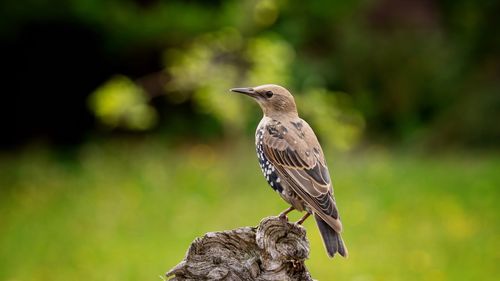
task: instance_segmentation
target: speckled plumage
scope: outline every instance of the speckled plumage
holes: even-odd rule
[[[328,255],[332,257],[337,252],[343,256],[347,256],[347,251],[340,235],[342,231],[342,226],[333,193],[332,185],[325,159],[320,145],[311,127],[302,119],[298,115],[293,97],[285,88],[275,85],[265,85],[253,88],[244,88],[232,89],[232,91],[242,93],[253,97],[263,109],[264,115],[256,130],[256,150],[260,166],[266,180],[275,191],[296,210],[303,211],[314,215],[325,245]]]
[[[263,139],[264,133],[264,127],[258,127],[256,134],[256,148],[257,156],[261,170],[269,185],[276,191],[281,194],[283,192],[283,188],[281,184],[281,180],[274,166],[267,158],[264,153]]]

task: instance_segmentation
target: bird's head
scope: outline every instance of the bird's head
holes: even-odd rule
[[[278,85],[268,84],[260,86],[245,88],[235,88],[231,89],[232,92],[241,93],[249,96],[256,100],[262,109],[265,116],[272,117],[277,117],[287,115],[293,116],[297,116],[297,111],[294,99],[290,92],[286,89]]]

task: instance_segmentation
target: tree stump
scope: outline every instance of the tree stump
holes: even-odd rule
[[[312,280],[304,262],[309,256],[309,243],[306,237],[306,231],[302,226],[289,223],[286,218],[274,217],[267,217],[262,220],[258,227],[242,227],[233,230],[207,233],[203,237],[195,239],[190,246],[183,261],[166,273],[167,279],[171,281],[198,280],[256,280],[260,281],[275,280]]]

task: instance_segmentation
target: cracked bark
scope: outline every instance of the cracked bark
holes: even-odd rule
[[[166,273],[167,280],[174,281],[201,280],[256,280],[260,281],[275,280],[312,280],[304,262],[309,256],[309,243],[306,237],[306,232],[302,226],[289,223],[284,219],[277,217],[268,217],[263,219],[257,227],[242,227],[233,230],[207,233],[203,237],[195,239],[190,246],[183,260],[176,266]]]

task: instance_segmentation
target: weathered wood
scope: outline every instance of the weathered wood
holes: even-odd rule
[[[312,280],[304,262],[308,258],[309,252],[309,243],[306,237],[306,232],[302,226],[290,223],[285,219],[277,217],[263,218],[258,227],[243,227],[227,231],[206,233],[202,238],[196,238],[190,246],[183,261],[166,273],[166,277],[171,281],[198,280],[256,280],[260,281],[281,280]]]

